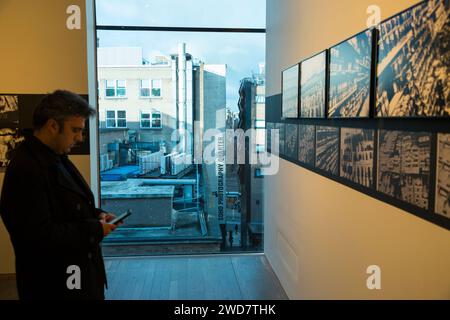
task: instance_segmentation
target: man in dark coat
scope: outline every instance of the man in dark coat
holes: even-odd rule
[[[11,238],[16,258],[16,274],[19,299],[104,299],[104,288],[106,284],[106,276],[100,243],[116,226],[109,223],[115,216],[94,207],[94,197],[89,187],[79,172],[67,156],[72,147],[83,140],[82,135],[86,120],[95,112],[86,101],[76,94],[66,91],[59,90],[46,96],[37,107],[33,115],[34,134],[26,138],[16,151],[6,171],[0,201],[0,213]]]

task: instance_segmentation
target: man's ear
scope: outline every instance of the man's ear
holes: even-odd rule
[[[60,127],[57,121],[53,119],[48,119],[46,125],[50,133],[55,134],[59,133]]]

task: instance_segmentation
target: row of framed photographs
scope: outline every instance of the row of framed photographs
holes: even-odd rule
[[[283,71],[282,72],[282,118],[366,118],[374,116],[379,118],[402,117],[450,117],[450,86],[448,76],[450,69],[450,13],[448,0],[426,0],[384,21],[376,28],[364,31]]]
[[[266,125],[268,151],[276,154],[276,150],[271,150],[272,142],[271,129],[279,130],[279,142],[278,155],[309,169],[319,170],[329,176],[339,177],[353,185],[359,186],[361,190],[372,190],[401,202],[428,212],[432,201],[430,189],[434,178],[435,182],[434,205],[434,213],[446,218],[450,223],[450,133],[437,133],[437,139],[436,166],[431,165],[431,159],[434,138],[433,134],[428,132],[389,130],[382,129],[352,128],[317,125],[282,123],[268,123]]]

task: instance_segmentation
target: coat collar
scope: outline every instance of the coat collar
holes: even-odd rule
[[[93,195],[89,187],[76,168],[69,160],[67,155],[59,155],[33,135],[27,135],[24,143],[29,149],[42,167],[46,169],[52,167],[56,168],[57,179],[59,184],[67,189],[77,193],[84,197],[92,204],[94,200]],[[71,178],[64,175],[59,167],[65,165],[75,176]]]
[[[40,140],[32,134],[27,136],[24,144],[27,146],[38,161],[40,165],[46,168],[56,165],[61,162],[61,156],[54,152],[51,148],[46,145]]]

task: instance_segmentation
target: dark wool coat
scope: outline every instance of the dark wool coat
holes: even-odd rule
[[[95,208],[93,194],[79,172],[66,156],[59,156],[34,136],[30,136],[17,149],[6,171],[0,201],[0,214],[9,233],[14,248],[16,259],[16,273],[19,298],[24,299],[104,299],[104,287],[106,283],[106,276],[100,244],[103,238],[103,231],[98,216],[102,211]],[[73,265],[78,266],[80,270],[81,290],[69,289],[67,282],[73,283],[69,277],[74,273],[67,268]]]

